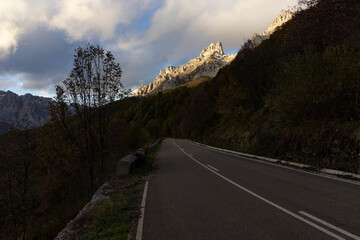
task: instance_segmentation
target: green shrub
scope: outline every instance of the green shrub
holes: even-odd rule
[[[292,61],[284,64],[281,71],[276,75],[275,79],[276,87],[267,97],[267,102],[269,106],[277,109],[277,111],[282,113],[285,120],[292,122],[315,120],[322,119],[322,120],[337,119],[345,120],[358,118],[359,108],[359,96],[358,96],[360,81],[360,56],[358,52],[345,47],[335,46],[331,46],[322,51],[311,47],[306,48],[304,53],[296,55]]]

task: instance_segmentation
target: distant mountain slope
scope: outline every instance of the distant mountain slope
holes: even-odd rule
[[[142,85],[137,89],[134,95],[137,96],[143,96],[174,88],[198,78],[205,77],[215,77],[220,68],[221,68],[228,64],[234,59],[236,55],[228,55],[224,53],[223,48],[221,42],[218,42],[216,45],[212,43],[205,49],[201,52],[200,56],[196,58],[191,60],[187,63],[178,67],[170,66],[165,69],[166,70],[161,70],[159,75],[155,78],[154,82],[150,83],[148,86]]]
[[[46,98],[35,96],[28,94],[22,95],[20,96],[10,91],[5,92],[0,90],[0,134],[7,132],[12,127],[20,129],[26,129],[33,128],[41,126],[50,120],[50,117],[47,109],[51,100],[50,98]]]

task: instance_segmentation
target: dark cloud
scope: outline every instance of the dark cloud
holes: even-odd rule
[[[34,31],[25,35],[19,43],[19,47],[16,52],[5,59],[0,61],[0,75],[11,75],[20,74],[24,89],[47,89],[65,78],[71,69],[73,60],[74,50],[79,43],[68,43],[63,32],[50,31],[44,26],[40,26]]]

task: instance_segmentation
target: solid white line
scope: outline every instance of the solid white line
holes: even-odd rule
[[[219,170],[214,167],[210,165],[207,165],[207,166],[216,171],[219,172]]]
[[[148,182],[147,180],[145,184],[143,196],[141,204],[141,215],[139,219],[137,229],[136,240],[142,240],[143,223],[144,219],[145,208],[147,195],[148,186]]]
[[[226,155],[233,156],[238,158],[256,162],[273,166],[277,167],[291,170],[316,176],[330,179],[343,182],[352,184],[356,185],[360,185],[360,183],[355,181],[344,179],[334,176],[330,176],[326,174],[321,174],[307,171],[294,168],[290,166],[285,166],[277,164],[272,162],[268,162],[264,160],[249,158],[251,157],[242,156],[241,153],[237,154],[235,153],[231,153],[220,150],[207,147],[207,145],[203,146],[204,145],[200,145],[190,142],[192,145],[200,147],[204,149],[205,149],[219,153],[225,154]]]
[[[176,146],[187,156],[197,163],[215,174],[226,181],[232,184],[238,188],[261,200],[291,216],[319,230],[336,239],[341,240],[346,240],[340,236],[335,234],[320,226],[300,216],[274,203],[255,193],[240,185],[220,174],[190,156],[184,151],[172,140],[175,146]]]
[[[303,211],[299,211],[299,213],[308,217],[322,224],[339,232],[347,236],[357,240],[360,240],[360,237],[357,236],[344,230],[329,223],[310,214]]]

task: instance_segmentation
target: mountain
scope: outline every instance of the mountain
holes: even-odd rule
[[[281,27],[282,26],[287,22],[292,19],[294,15],[292,12],[288,11],[286,11],[278,16],[268,28],[267,30],[259,34],[255,33],[253,35],[251,39],[249,39],[245,44],[244,42],[243,48],[248,48],[252,49],[259,45],[265,40],[269,38],[271,34],[275,32],[277,28]]]
[[[147,86],[145,85],[140,85],[135,92],[133,96],[144,96],[150,94],[154,94],[165,90],[174,88],[191,81],[205,76],[210,77],[215,77],[219,69],[229,64],[235,59],[236,55],[228,55],[224,53],[221,41],[216,44],[212,43],[205,49],[201,53],[199,57],[191,60],[187,63],[178,67],[170,66],[165,69],[160,71],[160,74],[156,77],[154,81]],[[259,34],[255,33],[243,46],[242,49],[246,48],[253,49],[265,40],[269,38],[271,34],[275,32],[277,28],[278,28],[293,18],[293,12],[287,11],[278,16],[268,28],[267,30]]]
[[[152,94],[169,89],[176,88],[176,87],[196,79],[203,77],[215,77],[220,68],[221,68],[228,64],[234,59],[236,55],[229,55],[225,54],[223,50],[222,43],[218,42],[217,44],[212,43],[205,49],[201,52],[199,57],[191,60],[187,63],[178,67],[172,66],[167,67],[165,70],[161,70],[159,75],[155,78],[154,82],[151,83],[147,86],[143,85],[139,86],[134,95],[137,96],[144,96],[148,94]]]
[[[47,109],[52,98],[45,98],[28,94],[22,95],[20,96],[10,91],[5,92],[0,90],[0,134],[6,133],[12,127],[19,129],[28,129],[37,127],[41,126],[50,120],[50,117]]]
[[[143,98],[128,98],[115,102],[114,110],[111,121],[109,144],[106,150],[108,154],[106,172],[106,176],[111,176],[119,158],[141,145],[145,146],[160,136],[188,139],[223,148],[311,165],[317,170],[324,168],[331,168],[360,174],[360,109],[359,98],[360,14],[360,0],[319,0],[317,5],[296,13],[292,19],[282,26],[256,48],[240,51],[232,62],[220,70],[212,80],[192,88],[182,87],[154,96]],[[59,230],[64,227],[66,220],[76,215],[89,190],[85,186],[88,182],[87,163],[82,161],[81,154],[76,148],[76,143],[71,140],[66,132],[54,127],[50,134],[41,134],[40,129],[32,132],[28,138],[37,144],[34,152],[20,151],[14,155],[12,151],[21,147],[9,148],[10,143],[21,143],[12,134],[0,136],[0,155],[7,149],[9,157],[0,157],[0,176],[7,178],[7,167],[9,163],[22,161],[24,154],[33,156],[29,178],[29,205],[22,204],[14,219],[20,219],[18,225],[13,224],[13,199],[9,199],[7,184],[0,184],[0,199],[4,199],[4,206],[0,212],[0,239],[11,239],[8,234],[21,233],[17,228],[26,225],[27,239],[53,239]],[[13,181],[17,197],[23,193],[16,190],[22,187],[20,175],[21,171],[14,167]],[[96,224],[100,230],[108,231],[107,226]],[[101,172],[99,164],[95,164],[96,172]],[[100,211],[100,216],[105,222],[104,211]],[[85,139],[84,131],[77,131]],[[100,219],[95,216],[95,224]],[[118,208],[114,204],[115,214]]]

